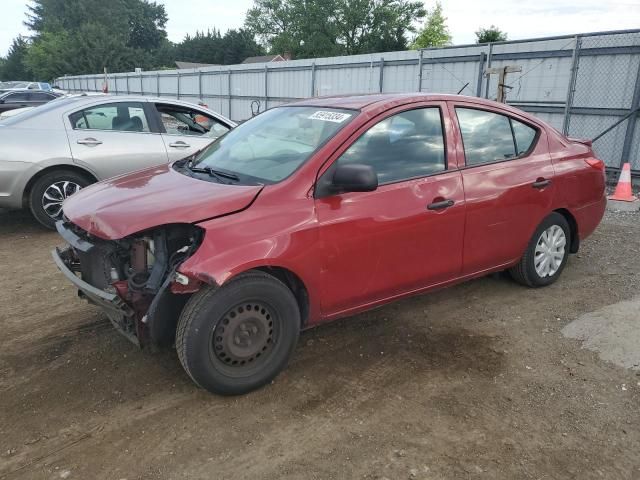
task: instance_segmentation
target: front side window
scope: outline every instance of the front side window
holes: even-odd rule
[[[136,102],[120,102],[93,106],[71,114],[69,118],[74,129],[108,130],[116,131],[137,132],[149,132],[149,126],[144,111],[143,104]]]
[[[167,134],[174,135],[181,135],[202,136],[214,139],[224,135],[230,128],[212,117],[201,112],[189,108],[164,104],[156,104],[156,108],[160,116],[163,125]]]
[[[441,115],[439,107],[427,107],[403,112],[389,117],[370,128],[352,145],[346,150],[338,160],[338,164],[350,163],[371,165],[376,173],[380,184],[390,183],[429,175],[446,170],[445,147]]]
[[[28,101],[28,97],[29,93],[27,92],[16,92],[8,95],[4,97],[5,99],[5,103],[19,103],[23,102]]]
[[[534,128],[504,115],[471,108],[455,107],[456,113],[463,141],[466,165],[471,166],[497,162],[521,156],[531,149],[535,140],[537,132]]]
[[[349,110],[314,107],[292,107],[273,108],[251,119],[232,130],[205,149],[193,162],[194,169],[212,169],[234,174],[242,181],[265,183],[275,183],[289,176],[300,166],[309,159],[316,150],[343,128],[356,116],[357,112]]]

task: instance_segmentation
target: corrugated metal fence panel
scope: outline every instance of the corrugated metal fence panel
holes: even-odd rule
[[[269,70],[268,77],[268,92],[270,97],[285,98],[302,98],[311,96],[311,79],[312,73],[310,69],[306,70],[284,70],[275,68]]]
[[[559,58],[504,60],[492,61],[492,67],[498,68],[510,65],[522,66],[522,72],[508,74],[506,82],[511,88],[508,93],[508,99],[512,101],[559,102],[565,102],[571,74],[571,57]],[[489,98],[496,98],[498,81],[495,74],[490,81]]]
[[[264,87],[265,83],[263,70],[244,72],[241,69],[233,72],[231,79],[231,95],[238,96],[264,97],[265,93]]]
[[[209,95],[228,95],[228,79],[229,75],[227,73],[221,74],[212,74],[208,75],[205,73],[203,73],[202,78],[202,90],[204,96]]]
[[[574,106],[601,108],[627,108],[631,103],[635,88],[636,76],[640,62],[640,55],[624,54],[611,55],[581,56],[579,64],[579,76],[577,77],[576,90],[574,98]],[[599,72],[608,72],[608,75],[603,75]],[[613,83],[611,78],[618,79]]]
[[[173,72],[168,72],[164,75],[160,75],[160,89],[161,95],[173,96],[173,97],[177,96],[177,74]]]
[[[341,68],[322,69],[316,70],[316,88],[317,96],[362,93],[374,93],[379,91],[379,70],[371,61],[367,67],[350,67],[346,66]]]
[[[158,77],[155,75],[148,75],[144,74],[142,78],[143,89],[146,95],[157,95],[157,89]]]
[[[124,75],[116,77],[116,87],[119,92],[126,92],[128,91],[127,80],[127,75]]]
[[[616,122],[620,118],[615,116],[601,115],[592,115],[572,114],[569,133],[570,136],[580,138],[592,138]],[[621,157],[626,129],[626,124],[622,124],[615,128],[599,141],[594,144],[594,149],[600,158],[609,166],[617,166]]]
[[[410,92],[417,91],[418,85],[418,64],[413,65],[385,65],[383,76],[383,91],[395,93],[402,92]]]
[[[421,92],[456,94],[464,87],[464,91],[460,94],[474,95],[478,73],[478,63],[476,59],[472,61],[440,63],[429,63],[423,65],[422,80],[422,85]]]

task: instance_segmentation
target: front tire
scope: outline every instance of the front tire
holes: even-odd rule
[[[300,311],[295,298],[289,288],[279,280],[262,272],[255,271],[243,274],[220,288],[210,287],[202,290],[189,299],[179,319],[176,335],[176,349],[182,366],[195,383],[210,392],[225,395],[238,395],[254,390],[268,383],[284,369],[296,346],[300,330]]]
[[[61,169],[52,171],[43,175],[35,181],[31,189],[29,197],[29,203],[30,209],[34,217],[40,224],[49,229],[55,229],[55,221],[62,219],[62,203],[66,198],[92,183],[87,177],[73,171]]]
[[[569,254],[569,247],[571,243],[571,232],[568,222],[560,213],[553,212],[543,220],[534,233],[520,262],[508,271],[515,281],[528,287],[540,287],[550,285],[558,279],[566,265]]]

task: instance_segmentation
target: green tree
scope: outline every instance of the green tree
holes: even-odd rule
[[[497,26],[492,25],[488,28],[481,28],[475,32],[476,38],[476,43],[480,44],[485,43],[501,41],[507,41],[507,36],[506,32],[501,31]]]
[[[226,65],[231,64],[238,64],[248,57],[262,55],[266,53],[263,47],[257,44],[252,33],[245,29],[229,29],[222,38],[222,50],[223,54],[222,63]]]
[[[319,56],[344,55],[404,49],[407,45],[407,34],[415,32],[414,22],[423,19],[426,13],[421,2],[408,0],[317,0],[313,2],[306,0],[255,0],[253,8],[248,11],[244,25],[274,54],[289,52],[296,58],[307,58]]]
[[[175,46],[175,59],[181,61],[204,63],[218,64],[222,63],[222,37],[219,31],[215,29],[204,32],[196,31],[193,36],[187,34],[183,40]]]
[[[240,63],[247,57],[265,54],[264,49],[256,43],[254,36],[248,30],[242,29],[237,30],[233,29],[229,30],[223,35],[215,28],[206,32],[196,32],[194,36],[186,35],[182,42],[175,46],[175,59],[181,61],[217,64],[235,64]]]
[[[152,68],[160,66],[157,59],[170,60],[172,48],[166,37],[165,28],[167,17],[163,6],[147,0],[32,0],[25,24],[33,31],[33,40],[26,57],[26,63],[39,78],[51,78],[64,74],[77,74],[102,71],[105,66],[111,71],[131,70],[135,67]]]
[[[446,17],[444,17],[441,4],[438,2],[432,11],[428,12],[427,20],[423,28],[412,44],[412,48],[417,49],[431,47],[436,47],[450,45],[452,40],[450,33],[446,24]]]
[[[0,70],[0,79],[5,80],[33,80],[34,78],[33,74],[28,67],[25,61],[29,46],[28,42],[23,36],[19,36],[14,39],[6,57],[2,60],[2,64]]]

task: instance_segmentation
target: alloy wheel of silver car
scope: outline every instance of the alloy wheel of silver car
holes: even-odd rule
[[[47,215],[56,220],[60,219],[62,214],[62,204],[65,199],[71,195],[77,193],[82,187],[77,183],[70,181],[59,181],[52,184],[46,188],[42,197],[42,206]]]
[[[559,225],[553,225],[542,232],[536,244],[534,262],[535,269],[538,276],[542,278],[554,276],[561,266],[565,256],[565,249],[567,241],[564,230]]]

